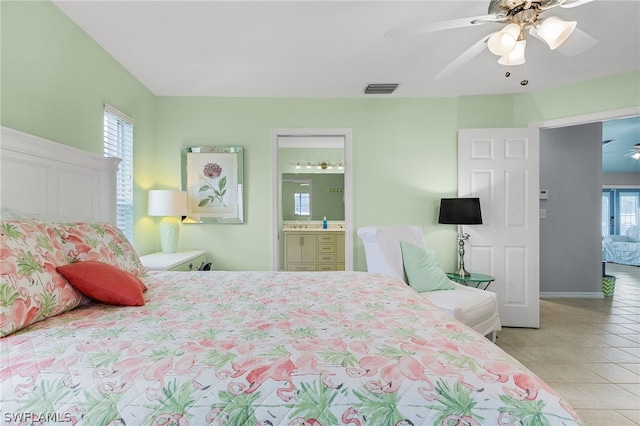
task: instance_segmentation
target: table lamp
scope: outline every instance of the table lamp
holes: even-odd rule
[[[482,224],[482,218],[479,198],[441,198],[439,217],[438,223],[443,224],[454,224],[458,225],[458,239],[459,257],[458,270],[455,272],[460,276],[468,276],[471,274],[465,269],[464,260],[464,253],[465,255],[464,244],[465,240],[469,239],[469,234],[463,233],[462,225],[471,225]]]
[[[180,219],[176,216],[186,216],[187,212],[187,194],[185,191],[173,190],[150,190],[148,196],[148,216],[164,216],[160,223],[160,235],[162,251],[165,253],[176,253],[178,244]]]

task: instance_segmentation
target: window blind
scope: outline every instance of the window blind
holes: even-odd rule
[[[117,202],[117,225],[124,233],[131,242],[133,241],[133,120],[108,104],[104,104],[104,137],[103,152],[105,157],[116,157],[121,159],[117,174],[116,194]]]

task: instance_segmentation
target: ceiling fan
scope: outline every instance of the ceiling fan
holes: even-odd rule
[[[557,7],[572,8],[588,3],[594,0],[491,0],[486,15],[434,22],[414,27],[401,28],[388,31],[385,35],[386,38],[394,38],[412,36],[451,29],[467,27],[489,23],[498,23],[507,24],[502,29],[485,36],[465,51],[435,76],[436,79],[443,78],[453,73],[487,48],[499,57],[498,63],[508,66],[505,76],[510,77],[509,67],[524,64],[525,60],[526,32],[545,43],[553,50],[561,46],[571,34],[576,40],[573,49],[563,52],[568,56],[573,56],[588,49],[598,42],[593,37],[576,28],[577,23],[573,21],[565,21],[555,16],[543,17],[543,13]],[[526,77],[519,83],[523,86],[528,84]]]
[[[625,156],[629,156],[633,159],[636,160],[640,160],[640,143],[636,143],[629,151]]]
[[[616,154],[620,155],[620,153],[627,148],[623,148],[623,150],[618,149],[610,150],[606,150],[605,146],[606,147],[616,145],[618,145],[621,141],[617,139],[611,139],[602,141],[603,149],[603,154]],[[628,151],[623,151],[625,152],[624,157],[630,157],[635,160],[640,160],[640,143],[635,143]]]

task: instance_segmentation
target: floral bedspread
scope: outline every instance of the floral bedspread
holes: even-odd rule
[[[402,282],[386,276],[359,272],[300,273],[278,272],[154,272],[142,277],[150,289],[145,293],[145,307],[114,307],[92,303],[46,320],[0,340],[0,393],[3,424],[29,423],[39,417],[44,424],[209,425],[557,425],[583,424],[569,405],[536,376],[488,340],[444,314]]]

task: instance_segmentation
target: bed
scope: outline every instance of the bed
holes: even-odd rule
[[[443,313],[402,281],[386,275],[361,272],[194,271],[190,272],[146,272],[133,248],[112,223],[98,220],[51,221],[45,218],[3,218],[0,285],[0,392],[3,424],[26,424],[38,421],[47,424],[186,425],[583,425],[571,406],[529,370],[484,337]],[[123,298],[106,305],[86,296],[85,282]],[[82,268],[81,285],[68,270]],[[101,265],[107,265],[113,276],[104,273]],[[8,182],[2,177],[3,192]]]

